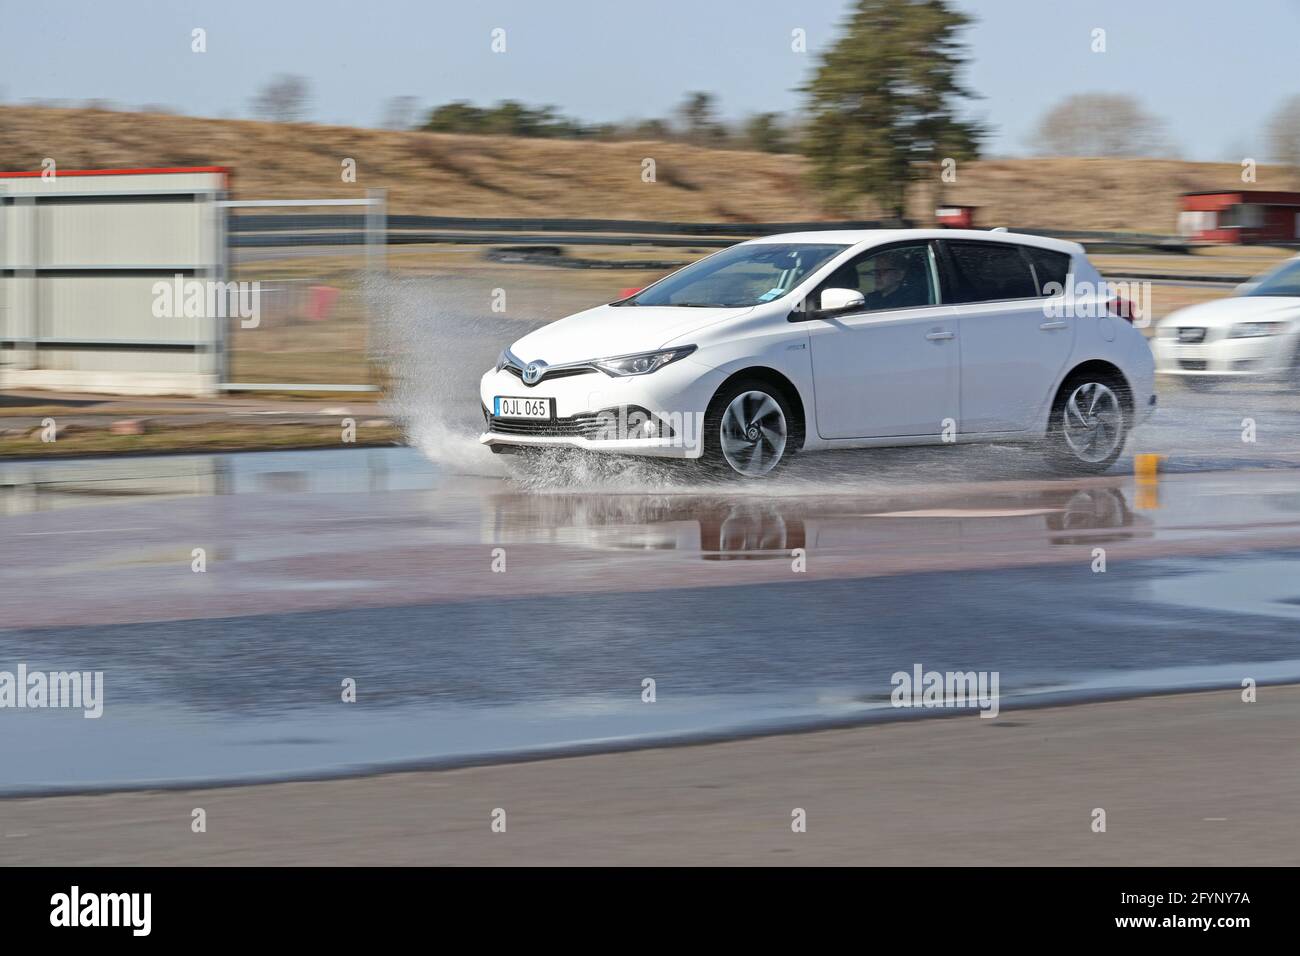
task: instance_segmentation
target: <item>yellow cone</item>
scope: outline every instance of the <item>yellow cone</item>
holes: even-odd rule
[[[1164,460],[1165,456],[1157,454],[1137,454],[1135,458],[1135,474],[1138,482],[1154,482],[1158,480],[1158,474],[1160,463]]]

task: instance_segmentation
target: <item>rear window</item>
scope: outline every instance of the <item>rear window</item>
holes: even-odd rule
[[[1067,284],[1071,261],[1071,257],[1067,254],[1044,249],[1026,246],[1024,252],[1030,262],[1034,272],[1036,285],[1040,295],[1060,294]],[[1056,283],[1057,288],[1051,292],[1047,291],[1048,284]]]
[[[963,303],[1037,297],[1034,275],[1019,246],[993,243],[969,242],[947,242],[952,275],[952,287],[946,297],[949,302]]]

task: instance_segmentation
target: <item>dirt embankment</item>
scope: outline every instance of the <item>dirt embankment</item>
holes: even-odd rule
[[[665,142],[603,142],[434,134],[306,124],[282,124],[83,109],[0,107],[0,170],[37,170],[48,156],[64,169],[225,164],[233,170],[237,198],[336,198],[361,195],[367,187],[385,187],[394,213],[439,215],[631,218],[703,221],[783,221],[872,217],[880,212],[868,201],[853,209],[826,206],[807,184],[802,157],[704,148]],[[980,205],[979,224],[1168,233],[1174,231],[1181,192],[1217,188],[1242,188],[1239,165],[1154,159],[997,159],[960,165],[955,183],[944,186],[943,202]],[[1280,167],[1260,167],[1254,189],[1293,189],[1293,173]],[[921,221],[932,213],[933,191],[917,188],[911,214]],[[344,183],[341,174],[346,159],[356,161],[356,183]],[[654,159],[655,182],[643,182],[643,163]]]

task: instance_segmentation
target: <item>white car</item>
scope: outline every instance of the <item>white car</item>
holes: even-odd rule
[[[1156,326],[1154,344],[1158,373],[1183,377],[1193,384],[1208,384],[1236,377],[1265,377],[1300,383],[1300,257],[1289,260],[1258,280],[1241,285],[1234,296],[1185,307],[1168,315]]]
[[[1130,430],[1155,406],[1153,357],[1144,337],[1117,313],[1104,282],[1076,243],[995,231],[921,229],[811,232],[770,236],[735,245],[683,268],[626,298],[569,316],[529,333],[505,349],[479,384],[486,429],[479,440],[496,452],[571,446],[596,452],[698,459],[711,470],[751,478],[766,476],[794,454],[819,450],[956,442],[1043,441],[1049,459],[1067,471],[1102,472],[1118,458]]]

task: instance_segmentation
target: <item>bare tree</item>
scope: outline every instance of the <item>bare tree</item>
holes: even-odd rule
[[[280,74],[265,85],[252,100],[253,111],[258,117],[274,122],[297,122],[305,117],[309,95],[309,88],[306,79],[298,75]]]
[[[1271,117],[1266,128],[1266,138],[1270,158],[1274,161],[1290,167],[1300,175],[1300,95],[1293,95],[1285,101]]]
[[[413,128],[418,102],[417,97],[408,95],[391,97],[386,103],[382,123],[383,128],[395,130],[407,130]]]
[[[1103,157],[1167,156],[1174,152],[1162,122],[1144,111],[1134,98],[1120,94],[1087,93],[1070,96],[1045,114],[1030,138],[1036,152],[1045,155]]]

